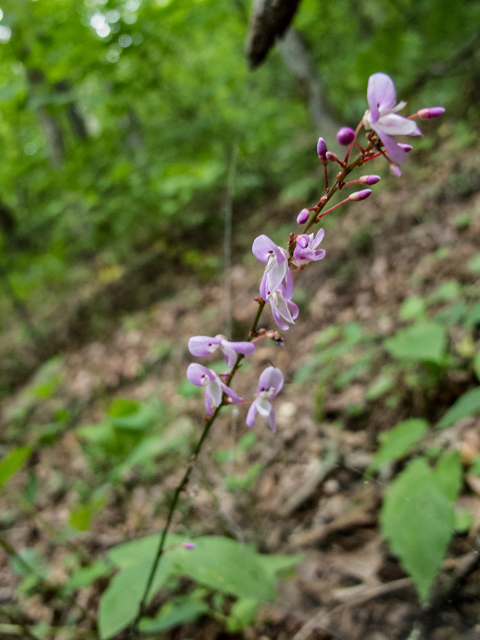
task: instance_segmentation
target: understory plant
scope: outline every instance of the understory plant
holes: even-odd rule
[[[169,607],[155,620],[146,617],[146,608],[157,590],[179,575],[187,575],[200,585],[239,598],[231,611],[250,619],[259,602],[274,598],[274,570],[290,565],[288,559],[273,556],[268,560],[246,547],[242,547],[240,562],[237,542],[219,538],[186,539],[170,534],[173,518],[199,455],[217,418],[224,408],[233,405],[249,405],[245,423],[252,428],[258,420],[266,420],[274,433],[276,426],[274,404],[284,385],[284,374],[273,362],[260,374],[254,397],[248,400],[240,397],[231,386],[245,359],[252,355],[260,341],[270,339],[283,346],[285,333],[300,317],[299,308],[293,301],[295,281],[310,264],[325,258],[325,251],[320,247],[325,231],[318,228],[323,217],[349,202],[357,203],[369,198],[380,177],[365,170],[377,159],[387,163],[394,176],[402,177],[401,167],[412,148],[410,144],[396,141],[393,136],[423,136],[415,120],[435,118],[445,112],[442,107],[424,108],[407,117],[400,115],[407,103],[397,103],[394,83],[386,73],[375,73],[369,78],[367,92],[368,108],[356,128],[342,127],[337,134],[338,143],[346,149],[343,157],[329,150],[323,138],[318,139],[317,153],[324,170],[325,185],[317,203],[301,210],[296,219],[299,229],[291,232],[284,246],[279,246],[263,233],[253,241],[252,253],[265,266],[259,288],[259,295],[255,297],[250,330],[243,341],[232,341],[229,336],[196,335],[189,340],[188,349],[194,357],[201,358],[220,351],[225,359],[225,370],[209,368],[198,362],[189,365],[186,376],[192,384],[205,389],[205,418],[202,431],[171,500],[164,527],[160,535],[118,547],[110,553],[110,559],[121,569],[102,598],[100,609],[100,630],[102,638],[108,638],[129,625],[128,639],[135,640],[141,631],[160,630],[173,609]],[[204,614],[209,608],[198,595],[180,603],[179,621]],[[429,474],[418,462],[414,470],[420,480]],[[422,598],[428,581],[417,584]],[[270,310],[271,318],[263,319],[266,309]],[[232,630],[242,623],[229,622]],[[341,199],[333,205],[333,199],[338,193]],[[120,610],[120,615],[112,616],[112,609]],[[361,176],[349,178],[356,171]],[[390,509],[394,498],[389,497]]]

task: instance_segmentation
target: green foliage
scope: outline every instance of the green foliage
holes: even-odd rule
[[[451,426],[461,419],[472,415],[480,410],[480,387],[478,387],[469,391],[460,397],[448,410],[442,418],[437,424],[437,427],[441,429],[447,428]]]
[[[392,356],[401,360],[407,360],[417,362],[427,362],[442,365],[445,359],[446,335],[445,329],[436,323],[430,322],[419,322],[414,325],[398,331],[394,337],[388,339],[384,341],[385,346]]]
[[[425,458],[417,458],[410,462],[404,471],[399,475],[388,489],[381,512],[381,522],[383,535],[389,542],[394,553],[399,556],[402,564],[412,577],[422,601],[426,601],[436,574],[444,558],[454,528],[455,516],[452,504],[459,490],[458,478],[461,473],[459,458],[455,453],[440,460],[436,469],[431,469]]]
[[[428,430],[428,425],[425,420],[413,418],[400,423],[391,430],[380,434],[379,438],[381,445],[370,466],[371,470],[378,469],[381,464],[402,458],[415,446]]]
[[[28,446],[16,447],[7,454],[0,462],[0,487],[4,485],[23,465],[30,455],[33,449],[31,446],[27,445]]]
[[[258,554],[249,546],[242,545],[230,539],[216,536],[199,537],[195,539],[195,549],[185,549],[181,543],[185,539],[180,536],[168,536],[166,549],[153,582],[149,598],[173,576],[186,576],[208,589],[240,598],[240,603],[232,611],[229,624],[239,628],[242,624],[247,625],[254,615],[253,603],[271,601],[276,597],[276,572],[294,565],[300,560],[300,556],[263,556]],[[102,597],[99,612],[99,622],[101,639],[109,638],[129,624],[135,618],[159,540],[158,535],[149,537],[119,546],[111,550],[108,555],[110,560],[121,569],[114,577]],[[142,629],[152,631],[165,629],[208,612],[209,606],[190,598],[161,609],[156,619],[142,622]]]

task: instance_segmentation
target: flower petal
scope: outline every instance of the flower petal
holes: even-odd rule
[[[187,372],[187,377],[189,381],[193,384],[197,386],[204,386],[204,381],[206,375],[208,379],[211,379],[210,372],[206,367],[197,363],[193,363],[188,366]]]
[[[377,129],[378,122],[375,126],[375,130],[378,134],[387,152],[392,160],[397,163],[402,163],[406,161],[407,155],[405,151],[399,147],[397,143],[387,134],[380,128]]]
[[[232,348],[232,344],[225,340],[222,340],[221,347],[220,347],[225,356],[226,362],[228,368],[232,367],[235,363],[237,359],[237,355],[236,351]]]
[[[252,246],[252,251],[255,257],[260,261],[266,263],[269,257],[275,250],[278,246],[267,236],[263,234],[255,239]]]
[[[388,113],[390,114],[383,115],[375,125],[374,130],[380,129],[390,135],[419,135],[423,137],[423,134],[414,121],[405,118],[395,113]]]
[[[257,387],[257,394],[263,391],[274,387],[275,391],[273,397],[277,395],[283,387],[284,381],[284,377],[282,371],[276,367],[270,366],[263,371],[260,376]]]
[[[376,123],[380,117],[380,111],[386,110],[395,106],[396,94],[394,84],[391,78],[386,73],[375,73],[369,77],[367,91],[367,95],[370,111],[370,123]]]
[[[270,413],[268,417],[268,423],[274,433],[276,432],[276,418],[275,413],[272,406],[272,410]]]
[[[253,427],[254,425],[256,413],[256,400],[254,400],[248,411],[246,419],[246,423],[248,427]]]
[[[268,286],[271,292],[277,291],[288,270],[288,264],[287,260],[280,263],[276,262],[272,268],[267,272]]]
[[[195,356],[200,357],[206,356],[215,351],[217,347],[221,342],[221,338],[216,338],[204,336],[195,336],[190,338],[188,344],[188,348],[191,354]]]
[[[229,346],[233,349],[238,353],[245,355],[252,355],[255,351],[255,345],[247,341],[241,342],[228,342]]]
[[[314,240],[312,244],[312,248],[315,249],[317,248],[320,243],[321,243],[324,237],[325,233],[324,229],[320,229],[316,235]]]
[[[212,381],[208,383],[207,388],[207,394],[210,395],[213,406],[217,407],[221,404],[222,398],[223,393],[222,392],[223,384],[217,376],[217,379]]]
[[[255,401],[256,405],[256,409],[259,414],[263,417],[268,417],[273,410],[271,403],[265,398],[257,397]]]
[[[220,385],[223,390],[232,400],[234,404],[237,404],[242,401],[242,398],[241,398],[229,387],[224,383],[220,381],[219,380]]]

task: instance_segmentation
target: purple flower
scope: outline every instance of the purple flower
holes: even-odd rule
[[[421,109],[417,112],[417,116],[422,119],[430,119],[435,118],[441,116],[445,112],[445,108],[441,107],[432,107],[426,108]]]
[[[265,235],[261,235],[255,239],[252,247],[252,251],[255,257],[260,261],[267,264],[265,271],[265,275],[268,280],[268,286],[271,291],[276,291],[283,280],[288,270],[288,261],[289,253],[284,249],[278,246],[269,238]]]
[[[226,393],[232,400],[233,404],[239,404],[242,400],[235,392],[222,382],[216,372],[202,365],[195,363],[191,363],[187,370],[187,377],[190,382],[197,386],[206,386],[205,405],[206,411],[210,416],[214,413],[213,408],[219,407],[222,401],[223,393]]]
[[[384,73],[375,73],[369,77],[367,92],[369,108],[365,113],[363,121],[365,128],[372,129],[376,132],[392,160],[397,163],[404,163],[407,157],[406,152],[389,136],[394,135],[423,135],[415,123],[395,113],[405,106],[405,101],[395,105],[396,95],[394,84],[390,77]]]
[[[300,212],[297,217],[297,220],[296,220],[298,224],[303,224],[308,220],[310,212],[307,208],[303,208]]]
[[[253,428],[255,419],[257,413],[268,419],[268,423],[274,433],[276,429],[276,423],[274,411],[269,399],[276,397],[283,387],[284,381],[284,377],[281,371],[277,367],[270,366],[262,372],[258,381],[256,397],[249,409],[246,420],[246,425]]]
[[[220,334],[214,337],[198,336],[190,338],[188,345],[189,350],[192,355],[199,357],[207,356],[218,348],[224,353],[226,361],[227,367],[232,367],[235,363],[237,359],[237,354],[251,355],[255,350],[255,346],[249,342],[231,342],[227,340],[225,336]]]
[[[289,327],[287,323],[293,324],[299,313],[297,305],[291,301],[294,291],[293,276],[288,268],[285,278],[285,285],[282,283],[279,284],[276,290],[271,289],[265,273],[260,286],[260,294],[262,298],[270,303],[274,320],[279,328],[287,331]]]
[[[353,201],[359,201],[363,200],[367,198],[371,195],[372,191],[371,189],[365,189],[360,191],[352,193],[348,198],[348,200]]]
[[[316,235],[312,234],[304,234],[298,236],[292,262],[298,267],[309,263],[309,262],[323,259],[325,255],[325,250],[317,248],[323,239],[325,231],[321,228]]]
[[[320,159],[324,159],[326,152],[327,154],[327,147],[325,141],[322,136],[320,137],[317,144],[317,153]]]
[[[343,146],[348,146],[354,141],[355,137],[355,131],[349,127],[342,127],[336,134],[337,141]]]
[[[196,546],[196,544],[191,542],[184,542],[183,545],[184,548],[190,550],[195,548]]]

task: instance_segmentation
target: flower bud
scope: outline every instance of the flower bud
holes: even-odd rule
[[[430,119],[438,117],[442,115],[446,110],[442,107],[431,107],[429,108],[425,108],[421,109],[417,112],[417,116],[422,119]]]
[[[367,198],[371,195],[372,191],[371,189],[365,189],[360,191],[352,193],[348,198],[348,200],[353,201],[358,201],[363,200]]]
[[[327,152],[327,147],[323,137],[320,137],[317,144],[317,153],[319,157],[319,158],[323,158]]]
[[[348,146],[352,143],[355,138],[355,132],[349,127],[343,127],[337,132],[336,136],[337,140],[340,144],[344,146]]]
[[[300,211],[300,212],[297,217],[297,223],[299,224],[303,224],[308,220],[309,216],[309,211],[306,207]]]
[[[393,162],[391,163],[390,163],[389,167],[392,174],[397,177],[401,177],[402,173],[402,171],[399,165]]]
[[[195,543],[189,542],[184,542],[183,545],[184,548],[187,549],[194,549],[196,547]]]
[[[304,235],[300,235],[297,239],[297,246],[302,248],[306,248],[308,246],[309,240],[308,236]]]
[[[373,185],[377,183],[381,180],[380,176],[376,175],[368,175],[360,177],[358,181],[362,184],[371,185]]]
[[[325,195],[320,198],[319,204],[323,206],[324,205],[327,203],[328,199],[329,198]]]
[[[410,152],[413,148],[412,146],[406,143],[397,143],[399,147],[407,153]]]
[[[327,160],[334,161],[338,161],[338,158],[336,154],[332,152],[328,151],[327,151],[325,155],[327,159]]]

